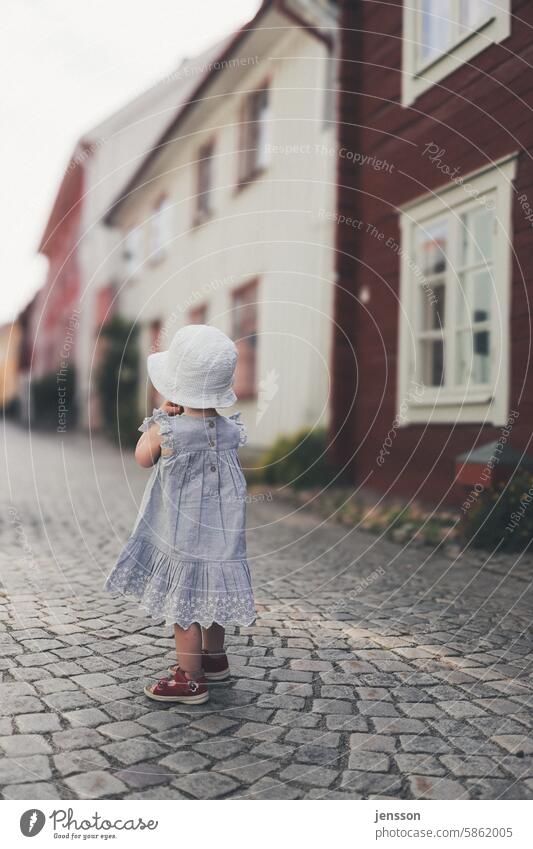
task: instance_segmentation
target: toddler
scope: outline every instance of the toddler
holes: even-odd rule
[[[234,404],[236,397],[232,388],[237,355],[235,344],[218,329],[203,325],[191,325],[178,330],[168,351],[148,356],[148,373],[155,388],[167,401],[143,422],[134,457],[142,467],[154,467],[145,491],[134,529],[105,584],[107,591],[134,596],[150,615],[174,626],[177,664],[169,669],[170,676],[144,688],[146,696],[157,701],[202,704],[209,699],[208,682],[229,678],[228,660],[224,651],[225,626],[232,624],[250,625],[256,617],[247,558],[245,532],[246,484],[236,449],[246,441],[246,432],[239,413],[226,417],[216,411]]]

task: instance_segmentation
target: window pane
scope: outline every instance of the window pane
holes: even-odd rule
[[[457,294],[457,323],[462,326],[469,326],[479,322],[489,321],[491,317],[492,292],[494,285],[491,272],[483,270],[462,274],[460,287]]]
[[[472,296],[472,314],[471,318],[472,322],[490,321],[491,293],[493,285],[491,274],[486,271],[479,271],[473,275]]]
[[[474,384],[485,384],[490,383],[490,333],[486,330],[472,333],[468,330],[457,334],[456,355],[456,383],[463,386],[469,383]]]
[[[438,329],[444,326],[445,306],[445,287],[444,282],[438,284],[434,284],[430,287],[420,287],[420,296],[422,299],[422,330],[427,330]]]
[[[456,360],[455,371],[456,369],[455,380],[457,385],[463,386],[467,384],[469,375],[471,370],[471,362],[472,340],[471,334],[468,330],[457,334],[456,341]]]
[[[420,348],[422,381],[427,386],[439,386],[444,383],[444,346],[442,338],[435,340],[422,340]]]
[[[422,62],[427,62],[435,58],[450,47],[452,40],[453,25],[452,21],[453,15],[453,5],[452,0],[421,0],[421,27],[419,57]]]
[[[490,335],[488,331],[480,331],[473,334],[473,356],[472,379],[474,383],[479,384],[489,383],[490,379]]]
[[[460,5],[460,23],[468,29],[479,26],[485,20],[493,16],[488,0],[461,0]]]
[[[480,210],[473,210],[462,216],[462,240],[461,261],[463,266],[477,264],[481,262],[490,263],[492,259],[492,244],[494,229],[494,214],[492,210],[484,209]]]
[[[426,275],[430,275],[444,272],[446,267],[447,227],[445,222],[440,222],[423,229],[419,227],[417,238],[417,261],[422,272]]]

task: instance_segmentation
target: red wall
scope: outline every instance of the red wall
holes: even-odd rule
[[[32,377],[36,378],[55,371],[67,352],[69,364],[75,365],[77,308],[80,294],[80,273],[78,259],[78,245],[84,181],[82,163],[72,162],[61,184],[39,251],[47,257],[49,264],[46,280],[36,298],[32,314],[33,353],[32,360]]]
[[[461,452],[499,438],[500,429],[470,425],[407,426],[397,431],[391,454],[381,468],[375,461],[394,420],[397,380],[399,257],[365,230],[369,223],[400,243],[399,220],[395,208],[443,184],[445,176],[421,154],[426,144],[434,141],[447,150],[451,166],[459,166],[462,175],[504,155],[520,149],[513,211],[515,260],[513,266],[511,322],[510,333],[512,381],[510,407],[521,413],[512,433],[511,444],[525,449],[533,428],[533,374],[529,363],[530,327],[527,298],[533,303],[533,231],[515,198],[525,190],[533,206],[533,115],[518,98],[533,106],[533,69],[522,62],[533,63],[532,31],[514,19],[511,37],[500,45],[493,45],[441,82],[452,92],[434,86],[408,108],[401,107],[401,60],[402,4],[344,2],[340,91],[340,146],[390,162],[392,172],[359,166],[344,158],[338,158],[338,213],[363,221],[362,230],[337,223],[337,262],[336,319],[341,326],[335,337],[333,361],[334,386],[332,435],[336,438],[334,450],[337,459],[348,463],[353,480],[361,481],[369,475],[368,484],[380,491],[390,491],[431,501],[457,501],[464,492],[453,486],[455,456]],[[533,3],[515,0],[512,11],[533,27]],[[366,285],[371,293],[371,301],[363,308],[354,297]],[[526,380],[521,403],[517,398]]]

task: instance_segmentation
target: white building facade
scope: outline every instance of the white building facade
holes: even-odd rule
[[[325,28],[310,27],[276,3],[265,3],[254,20],[231,40],[207,67],[197,66],[197,86],[178,109],[173,121],[118,198],[107,220],[111,230],[120,233],[122,265],[117,292],[120,313],[140,327],[141,371],[140,407],[160,402],[148,385],[145,358],[152,350],[166,349],[175,330],[190,322],[213,324],[232,336],[240,352],[235,387],[252,446],[264,446],[280,435],[327,424],[334,285],[334,240],[337,148],[334,116],[333,44],[327,33],[331,19],[325,14]],[[329,4],[309,4],[318,17]]]

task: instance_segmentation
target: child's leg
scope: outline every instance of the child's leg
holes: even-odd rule
[[[217,623],[213,623],[209,628],[202,628],[202,645],[204,650],[211,654],[221,654],[224,650],[224,645],[225,629]]]
[[[202,632],[199,624],[193,623],[187,630],[181,628],[178,624],[174,624],[174,633],[175,637],[177,661],[180,668],[188,677],[194,679],[202,677]]]

